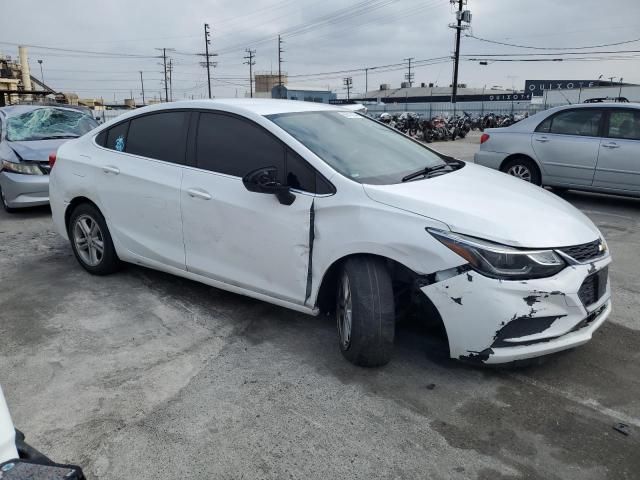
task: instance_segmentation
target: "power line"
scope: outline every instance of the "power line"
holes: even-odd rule
[[[515,44],[482,38],[471,34],[464,35],[466,36],[481,41],[494,44],[527,49],[546,50],[581,50],[593,48],[600,48],[620,45],[638,42],[640,38],[637,38],[629,40],[612,43],[587,46],[571,47],[545,47]]]
[[[29,44],[20,44],[12,42],[8,42],[0,41],[0,44],[15,46],[24,46],[40,50],[48,50],[60,52],[76,53],[80,53],[88,55],[94,55],[113,56],[131,58],[159,58],[156,56],[152,56],[136,54],[121,53],[115,52],[100,52],[83,50],[73,49],[67,49],[51,47]]]

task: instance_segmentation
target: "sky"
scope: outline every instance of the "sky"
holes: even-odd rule
[[[386,82],[397,88],[404,79],[406,58],[415,58],[414,83],[451,84],[455,31],[447,26],[455,21],[454,7],[449,0],[219,0],[22,0],[11,3],[11,14],[0,15],[0,53],[17,57],[17,44],[31,45],[28,57],[33,76],[41,77],[38,60],[42,60],[43,80],[57,91],[76,92],[82,98],[101,98],[119,101],[132,95],[141,101],[141,70],[147,99],[163,94],[163,68],[160,48],[167,48],[173,67],[172,83],[174,99],[207,96],[206,71],[202,66],[204,47],[204,23],[211,25],[211,51],[219,53],[212,72],[214,97],[244,96],[249,89],[249,70],[244,58],[246,48],[256,49],[254,72],[278,71],[277,36],[283,37],[283,71],[288,72],[290,85],[329,88],[344,96],[343,77],[353,78],[353,94],[365,92],[365,72],[355,70],[367,67],[369,91]],[[624,78],[624,82],[640,83],[640,0],[469,0],[465,8],[472,12],[472,24],[462,37],[459,82],[472,87],[495,86],[522,89],[526,79],[571,79]],[[549,59],[563,57],[563,61],[520,61],[524,59],[543,58],[542,53]],[[473,37],[530,47],[524,48],[485,42]],[[590,52],[618,52],[627,50],[633,53],[596,54]],[[517,54],[521,56],[487,57],[482,56]],[[598,48],[594,47],[623,42],[629,43]],[[489,60],[488,65],[480,65],[479,59]]]

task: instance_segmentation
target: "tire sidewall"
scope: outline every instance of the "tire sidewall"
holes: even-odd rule
[[[351,336],[349,345],[345,348],[340,338],[338,338],[341,351],[349,361],[359,366],[372,367],[384,365],[390,360],[395,333],[395,308],[390,275],[381,260],[371,257],[362,256],[347,260],[344,265],[338,283],[338,290],[342,285],[342,275],[346,275],[350,284],[352,304]]]
[[[505,173],[509,174],[508,171],[511,167],[519,165],[525,167],[530,171],[531,175],[531,179],[530,183],[534,185],[541,186],[541,174],[539,169],[537,165],[531,160],[524,158],[517,158],[510,161],[505,164],[502,170]]]
[[[87,203],[76,206],[71,214],[67,231],[73,252],[76,258],[82,267],[90,273],[97,275],[106,275],[114,272],[119,268],[120,262],[115,251],[112,239],[105,220],[97,208]],[[74,239],[73,231],[78,218],[83,215],[88,216],[97,223],[101,230],[103,239],[104,250],[101,262],[94,266],[86,264],[78,252]]]

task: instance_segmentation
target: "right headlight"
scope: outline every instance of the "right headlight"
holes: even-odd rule
[[[435,229],[426,229],[431,235],[457,254],[469,262],[472,268],[482,274],[489,277],[507,280],[517,280],[549,277],[559,272],[566,267],[565,261],[556,253],[552,250],[523,250],[451,232]]]
[[[44,175],[37,164],[20,163],[16,163],[3,160],[1,166],[0,170],[3,170],[15,173],[31,175]]]

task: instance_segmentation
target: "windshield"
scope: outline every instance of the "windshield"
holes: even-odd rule
[[[76,138],[90,131],[98,125],[94,119],[82,112],[64,109],[43,107],[15,116],[9,117],[6,124],[8,141],[29,141],[60,138]]]
[[[405,176],[417,170],[445,164],[443,159],[425,147],[401,134],[367,117],[353,112],[321,111],[270,115],[268,118],[294,137],[342,175],[360,183],[375,184],[387,184],[400,183]]]

